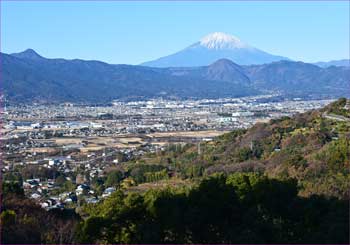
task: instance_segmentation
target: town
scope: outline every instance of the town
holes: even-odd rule
[[[258,122],[267,122],[272,119],[279,118],[323,107],[334,100],[304,100],[299,98],[285,99],[280,99],[277,94],[264,95],[236,98],[189,100],[154,99],[139,101],[113,101],[107,105],[77,104],[68,103],[48,105],[41,104],[25,105],[6,105],[3,112],[1,153],[3,161],[2,170],[4,181],[11,180],[21,181],[27,197],[34,199],[44,208],[48,210],[56,208],[73,208],[78,206],[82,203],[96,203],[108,196],[117,189],[112,186],[106,186],[102,190],[96,183],[100,177],[106,177],[110,170],[144,154],[164,151],[172,145],[199,144],[204,141],[210,141],[215,137],[236,129],[247,128]],[[121,184],[128,187],[134,183],[131,178],[125,178]]]

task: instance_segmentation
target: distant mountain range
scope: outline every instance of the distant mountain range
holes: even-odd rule
[[[288,58],[280,56],[273,55],[246,44],[236,37],[222,32],[215,32],[204,37],[199,41],[176,53],[151,61],[143,63],[140,65],[154,67],[182,67],[203,66],[208,65],[216,61],[216,60],[226,58],[240,65],[263,64],[283,60],[289,60]]]
[[[22,102],[63,102],[67,101],[92,103],[99,102],[109,102],[114,99],[123,99],[128,100],[133,99],[157,97],[161,96],[169,98],[206,98],[235,97],[259,94],[273,91],[277,91],[285,95],[331,97],[350,96],[350,67],[333,67],[323,68],[310,64],[284,60],[261,65],[241,66],[227,59],[220,59],[207,66],[158,68],[128,65],[113,65],[98,61],[55,59],[48,59],[41,56],[33,50],[29,49],[23,52],[14,54],[1,54],[2,86],[5,97],[13,103]]]
[[[343,59],[341,60],[334,60],[327,62],[319,62],[313,63],[316,65],[322,67],[339,66],[345,66],[349,67],[350,65],[350,60],[348,59]]]

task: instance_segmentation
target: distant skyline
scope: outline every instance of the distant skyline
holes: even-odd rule
[[[42,1],[34,2],[19,2],[1,1],[1,52],[9,53],[20,52],[30,47],[45,57],[74,59],[99,60],[116,64],[137,64],[171,54],[189,46],[209,33],[216,32],[223,32],[234,35],[249,44],[270,53],[308,62],[336,60],[349,58],[349,28],[349,1],[312,1],[308,2],[302,1],[238,2],[234,1],[214,2],[169,2],[144,2],[124,2],[114,1],[98,2],[84,1],[70,2],[65,1],[57,2]]]

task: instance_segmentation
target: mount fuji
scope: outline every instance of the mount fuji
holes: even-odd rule
[[[176,53],[151,61],[143,63],[140,65],[154,67],[179,67],[202,66],[208,65],[220,59],[229,59],[238,64],[241,65],[264,64],[282,60],[289,60],[288,58],[280,56],[273,55],[246,44],[236,37],[222,32],[214,32],[204,37],[199,41]]]

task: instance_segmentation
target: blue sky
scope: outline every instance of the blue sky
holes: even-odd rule
[[[272,2],[182,2],[120,2],[116,1],[96,2],[65,2],[17,2],[1,1],[1,51],[7,53],[17,52],[28,48],[32,48],[42,55],[51,58],[58,57],[102,60],[111,63],[137,64],[176,52],[190,45],[209,33],[219,31],[235,35],[245,42],[270,53],[285,56],[295,60],[301,60],[306,62],[325,61],[349,57],[349,1],[313,2],[298,1]]]

